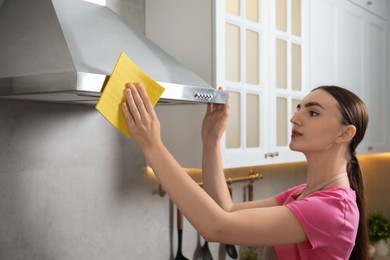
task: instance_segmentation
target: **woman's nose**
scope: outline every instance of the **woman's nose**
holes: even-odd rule
[[[295,112],[293,116],[291,117],[290,122],[294,125],[300,125],[300,122],[297,114],[299,113]]]

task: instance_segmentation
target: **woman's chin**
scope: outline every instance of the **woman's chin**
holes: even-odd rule
[[[300,148],[292,142],[290,142],[289,146],[290,150],[297,152],[300,152],[301,150],[302,149],[298,149]]]

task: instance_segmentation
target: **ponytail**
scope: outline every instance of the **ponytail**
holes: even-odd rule
[[[364,184],[362,175],[359,163],[356,156],[355,152],[352,152],[350,160],[347,167],[348,176],[351,187],[356,193],[356,200],[360,215],[358,229],[354,247],[350,256],[349,260],[364,260],[368,259],[368,237],[366,221],[365,200],[364,188]]]

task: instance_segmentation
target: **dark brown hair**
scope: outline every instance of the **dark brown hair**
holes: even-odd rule
[[[348,90],[337,86],[321,86],[312,90],[321,89],[332,95],[337,100],[342,117],[342,123],[346,125],[353,125],[356,129],[356,133],[349,145],[349,152],[347,155],[348,160],[347,171],[349,180],[351,187],[356,193],[356,199],[360,214],[358,230],[354,248],[349,259],[356,260],[364,260],[368,259],[368,240],[366,220],[365,203],[364,184],[361,169],[356,154],[356,148],[363,138],[368,124],[368,114],[367,109],[363,101],[355,94]]]

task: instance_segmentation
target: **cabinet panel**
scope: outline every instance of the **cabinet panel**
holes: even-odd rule
[[[257,32],[252,30],[247,29],[246,32],[246,83],[256,85],[260,84],[259,83],[259,62],[260,64],[259,58],[260,60],[259,53],[259,36]]]
[[[276,29],[286,32],[287,30],[287,0],[276,0]]]
[[[276,125],[277,131],[277,137],[276,146],[287,146],[288,138],[287,140],[288,120],[287,116],[288,114],[287,103],[287,99],[286,98],[278,97],[277,100],[277,127]]]
[[[362,73],[364,69],[363,57],[364,37],[364,21],[362,12],[353,6],[347,5],[339,11],[339,15],[338,19],[339,23],[337,37],[338,35],[338,65],[339,69],[338,78],[338,84],[345,87],[349,88],[354,91],[357,95],[362,96],[363,80],[364,74]]]
[[[240,81],[241,66],[240,68],[241,61],[241,57],[240,53],[241,49],[240,34],[240,27],[226,22],[225,29],[225,35],[226,33],[225,43],[226,53],[225,51],[226,59],[226,80],[238,82]]]
[[[297,44],[292,44],[292,55],[291,59],[292,67],[292,89],[296,91],[301,91],[302,89],[302,55],[301,46]]]
[[[386,105],[385,89],[386,87],[386,55],[384,55],[387,51],[385,24],[380,20],[372,19],[366,23],[366,33],[365,42],[366,46],[364,55],[365,61],[364,73],[366,77],[363,98],[368,108],[370,117],[369,123],[364,142],[363,142],[368,152],[375,152],[386,151],[385,147],[386,141],[386,123],[388,119],[387,113],[384,113]]]
[[[337,82],[349,88],[362,98],[367,106],[370,118],[366,134],[358,150],[360,154],[380,152],[389,150],[386,138],[386,125],[388,119],[383,111],[386,111],[386,106],[385,93],[386,95],[387,56],[388,50],[387,45],[387,25],[385,21],[377,16],[366,10],[347,1],[340,5],[339,16],[340,24],[338,34],[338,73]]]
[[[225,0],[225,4],[226,12],[234,15],[239,16],[240,14],[240,0]]]
[[[302,11],[301,4],[301,0],[292,0],[291,7],[292,8],[291,17],[292,32],[294,35],[301,36],[301,27],[302,29],[301,20],[302,22],[301,15],[301,9]]]
[[[260,135],[260,125],[259,123],[261,119],[260,116],[260,106],[261,108],[260,100],[259,96],[256,94],[247,94],[246,101],[246,138],[247,140],[246,147],[251,148],[256,148],[260,146],[260,139],[259,141]]]
[[[311,2],[311,67],[311,82],[313,86],[321,84],[333,84],[348,88],[362,98],[368,108],[370,118],[368,128],[364,139],[358,150],[360,154],[389,151],[386,136],[388,119],[383,111],[387,111],[386,96],[386,84],[388,69],[388,45],[387,24],[384,20],[362,8],[348,1],[319,0]],[[331,48],[327,50],[326,43],[330,44]],[[328,28],[322,25],[331,24]]]
[[[252,21],[257,22],[259,21],[259,0],[246,0],[246,17],[247,19]]]
[[[277,38],[276,43],[276,80],[277,80],[276,84],[277,88],[284,89],[288,88],[287,87],[287,42],[283,40]]]
[[[310,2],[310,48],[310,87],[314,87],[325,84],[331,84],[336,82],[336,73],[337,69],[336,64],[336,33],[337,29],[336,22],[337,6],[335,2],[324,0],[318,0]]]
[[[230,115],[227,127],[226,134],[226,148],[231,149],[241,148],[241,100],[240,93],[231,91],[230,93],[229,91],[230,101]]]

